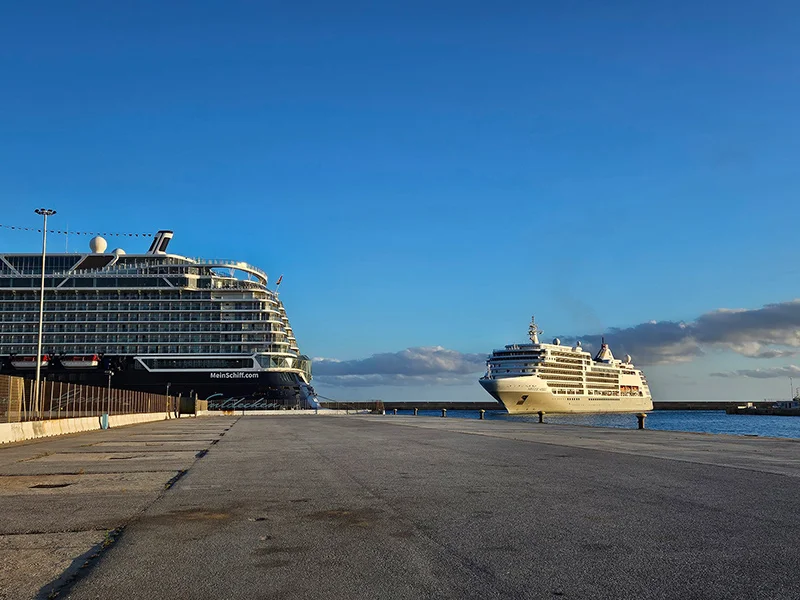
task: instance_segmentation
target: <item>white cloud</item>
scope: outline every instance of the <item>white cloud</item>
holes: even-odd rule
[[[775,358],[793,356],[800,350],[800,299],[766,306],[756,309],[721,309],[705,313],[692,322],[653,321],[622,329],[611,329],[604,335],[617,354],[631,354],[639,365],[665,364],[689,361],[713,349],[729,350],[750,358]],[[578,338],[591,347],[597,347],[601,337],[599,333]]]
[[[486,354],[467,354],[437,346],[409,348],[398,352],[375,354],[368,358],[351,360],[314,359],[314,376],[324,383],[341,386],[354,387],[390,385],[396,386],[409,385],[461,385],[474,381],[476,374],[484,371]]]

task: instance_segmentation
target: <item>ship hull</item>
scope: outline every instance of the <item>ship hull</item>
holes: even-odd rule
[[[86,369],[66,368],[56,363],[42,369],[41,378],[51,381],[120,389],[176,396],[193,397],[209,401],[209,410],[232,410],[307,409],[319,408],[317,397],[312,388],[297,373],[285,371],[260,371],[248,370],[234,371],[188,370],[164,372],[149,371],[135,368],[133,361],[127,358],[105,357],[99,367]],[[35,377],[35,370],[4,368],[1,373],[31,379]],[[109,381],[107,369],[109,360],[114,364],[113,373]]]
[[[481,378],[480,383],[484,389],[504,406],[509,414],[535,414],[541,411],[550,414],[569,414],[626,413],[648,411],[653,409],[652,399],[648,396],[609,396],[599,397],[576,394],[553,394],[545,383],[535,376],[494,379]]]

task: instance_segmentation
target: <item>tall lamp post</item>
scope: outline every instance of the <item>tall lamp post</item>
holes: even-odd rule
[[[111,379],[115,372],[111,369],[105,371],[106,376],[107,374],[108,380],[106,398],[107,409],[106,411],[110,416],[111,410]]]
[[[36,376],[34,398],[37,416],[40,417],[42,412],[40,404],[41,400],[40,393],[41,369],[43,327],[44,290],[45,276],[46,238],[47,228],[47,217],[57,214],[55,210],[43,208],[35,209],[35,213],[43,217],[43,226],[42,231],[43,235],[42,256],[40,293],[38,329],[37,351],[36,362]]]

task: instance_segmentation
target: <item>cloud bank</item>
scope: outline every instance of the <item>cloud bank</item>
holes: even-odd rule
[[[714,350],[731,351],[753,359],[770,359],[793,356],[800,351],[800,299],[754,309],[720,309],[703,314],[692,322],[652,321],[625,328],[613,328],[604,333],[564,338],[566,344],[580,339],[587,350],[597,350],[604,336],[618,358],[630,353],[637,365],[660,365],[687,362]],[[321,383],[349,387],[392,385],[463,385],[474,383],[476,376],[484,370],[487,354],[467,354],[439,346],[409,348],[398,352],[376,354],[367,358],[343,361],[325,358],[314,358],[314,375]],[[740,377],[763,378],[800,375],[800,367],[792,366],[713,373],[716,377]]]
[[[314,376],[324,383],[349,387],[388,385],[460,385],[475,382],[475,374],[484,371],[487,354],[467,354],[437,346],[409,348],[398,352],[376,354],[364,359],[340,361],[335,359],[315,358],[313,362]]]
[[[750,358],[776,358],[794,356],[800,349],[800,299],[787,302],[767,305],[758,309],[721,309],[706,313],[691,322],[653,321],[622,329],[612,328],[605,334],[606,340],[617,354],[631,354],[638,365],[670,364],[689,361],[711,350],[728,350]],[[580,339],[594,349],[599,346],[601,335],[591,334],[578,338],[573,337],[568,340]]]

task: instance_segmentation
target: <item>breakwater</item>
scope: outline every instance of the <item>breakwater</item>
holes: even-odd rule
[[[442,409],[455,410],[470,410],[505,411],[504,407],[496,401],[480,401],[476,402],[464,401],[396,401],[366,400],[327,400],[320,403],[324,408],[335,409],[371,410],[381,406],[387,410],[412,410],[416,408],[423,410],[438,410]],[[701,411],[716,410],[722,411],[742,405],[742,401],[653,401],[654,410],[674,410],[678,411],[695,410]],[[752,405],[761,408],[771,406],[773,402],[767,401],[763,402],[752,402]]]
[[[702,411],[713,410],[727,410],[742,405],[744,401],[653,401],[654,410],[677,410],[681,411],[688,410],[698,410]],[[760,401],[758,402],[751,402],[752,406],[763,407],[771,406],[774,403],[770,401]]]
[[[374,410],[383,408],[388,411],[393,410],[412,410],[416,408],[423,410],[438,410],[442,409],[453,410],[494,410],[505,411],[504,407],[496,401],[482,402],[434,401],[388,401],[372,400],[364,401],[359,400],[355,401],[329,401],[321,402],[322,408],[344,410]]]

